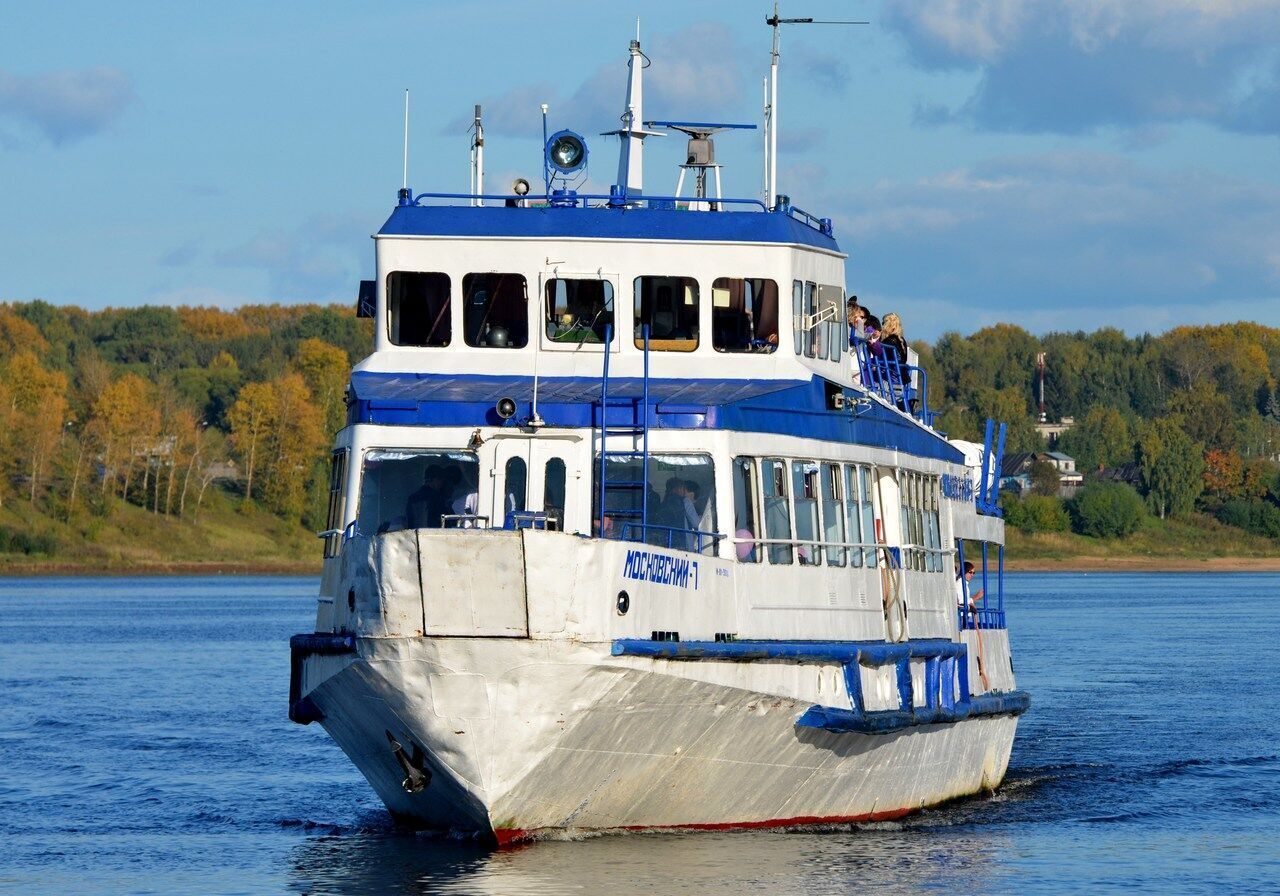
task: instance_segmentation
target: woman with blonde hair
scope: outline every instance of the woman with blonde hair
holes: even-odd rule
[[[896,313],[887,313],[884,318],[879,331],[879,338],[870,343],[870,348],[879,360],[877,366],[881,379],[889,383],[896,404],[905,411],[915,402],[907,400],[903,386],[908,375],[906,370],[907,360],[907,349],[900,318]]]
[[[900,318],[896,313],[889,313],[884,316],[880,333],[880,340],[884,348],[893,352],[899,365],[904,365],[907,361],[907,349]]]

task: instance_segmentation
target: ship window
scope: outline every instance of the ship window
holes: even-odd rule
[[[759,534],[755,504],[755,469],[754,460],[750,458],[735,458],[733,466],[733,475],[736,553],[737,559],[743,562],[758,563],[760,559]]]
[[[862,520],[862,540],[864,544],[871,546],[864,549],[864,557],[867,566],[874,568],[877,564],[877,555],[875,546],[878,542],[875,526],[875,515],[872,488],[872,483],[875,479],[872,469],[861,465],[858,469]]]
[[[819,326],[825,331],[825,338],[827,345],[827,357],[833,361],[839,361],[842,346],[847,340],[847,318],[844,312],[844,293],[841,287],[820,284],[817,288],[817,306],[830,318]],[[831,307],[833,311],[826,311]],[[819,350],[819,357],[823,356]]]
[[[338,555],[342,541],[343,518],[348,450],[344,449],[332,453],[324,549],[324,557],[329,558]]]
[[[927,556],[929,572],[943,572],[943,561],[941,549],[941,540],[939,510],[939,478],[930,476],[926,479],[925,506],[926,545],[929,549]]]
[[[642,503],[644,474],[641,457],[608,456],[605,463],[606,484],[618,484],[605,489],[604,537],[633,541],[645,541],[656,546],[715,554],[718,542],[715,503],[714,467],[709,455],[650,454],[649,458],[646,520]],[[593,492],[593,518],[599,519],[599,483],[597,478]],[[599,477],[599,456],[593,469]]]
[[[792,481],[795,505],[796,540],[800,543],[798,552],[801,565],[819,565],[821,561],[821,549],[818,543],[818,515],[819,473],[817,464],[809,461],[792,461]]]
[[[475,455],[468,452],[407,449],[370,449],[364,455],[358,524],[361,534],[370,535],[410,528],[442,528],[442,516],[453,514],[475,514],[478,468]]]
[[[524,513],[527,508],[527,465],[522,457],[510,457],[504,467],[505,491],[504,510],[506,514],[517,513]]]
[[[463,315],[465,341],[468,346],[503,348],[523,348],[528,342],[528,312],[527,283],[522,275],[511,273],[479,273],[465,275],[463,279],[464,305]]]
[[[446,274],[435,272],[411,272],[398,271],[388,274],[387,295],[389,337],[392,344],[401,346],[440,347],[449,345],[451,339],[450,280]]]
[[[845,549],[830,546],[845,543],[843,488],[840,464],[822,464],[821,482],[822,486],[821,503],[824,541],[827,543],[826,554],[827,565],[841,567],[845,565]]]
[[[778,287],[775,281],[762,279],[722,278],[715,279],[712,285],[712,313],[713,347],[720,352],[774,352],[778,344]]]
[[[793,282],[793,333],[794,353],[798,356],[802,354],[804,346],[804,333],[802,327],[802,323],[804,311],[803,298],[803,283],[797,280]]]
[[[822,333],[823,325],[819,323],[812,323],[818,312],[818,307],[815,284],[808,282],[804,283],[803,303],[803,313],[809,323],[805,337],[805,356],[811,358],[823,358]]]
[[[642,325],[649,324],[649,349],[656,351],[670,351],[691,352],[699,345],[699,294],[697,281],[688,277],[640,276],[634,280],[634,318],[635,322],[634,343],[637,347],[644,348]]]
[[[771,542],[768,547],[769,563],[777,565],[790,565],[793,561],[791,515],[785,462],[778,459],[764,459],[762,463],[762,484],[764,496],[764,516],[767,540]]]
[[[860,511],[858,473],[858,468],[852,465],[845,465],[844,470],[846,503],[845,504],[846,523],[848,538],[851,543],[860,545],[870,540],[863,531]],[[849,551],[849,562],[852,567],[861,567],[863,563],[863,549],[857,548]]]
[[[613,288],[610,281],[598,279],[556,279],[547,280],[545,292],[546,314],[545,324],[547,337],[553,342],[567,344],[603,344],[606,327],[613,324],[614,302]]]
[[[551,521],[549,528],[564,530],[564,520],[566,485],[566,464],[562,458],[550,458],[545,465],[543,510]]]

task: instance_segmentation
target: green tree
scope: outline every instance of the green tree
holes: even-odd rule
[[[1129,426],[1119,412],[1111,407],[1095,405],[1072,428],[1061,435],[1058,444],[1060,450],[1076,459],[1078,471],[1091,471],[1106,467],[1112,467],[1133,460],[1133,439]]]
[[[1202,475],[1204,470],[1203,446],[1192,441],[1185,432],[1177,419],[1164,417],[1146,423],[1140,430],[1138,445],[1139,462],[1148,505],[1162,519],[1169,515],[1179,516],[1190,512],[1203,487]]]
[[[1036,460],[1032,465],[1030,472],[1032,494],[1040,496],[1052,496],[1057,495],[1060,489],[1060,476],[1058,470],[1052,463],[1042,460]]]
[[[343,396],[349,373],[349,363],[347,353],[340,348],[316,338],[306,338],[299,343],[295,363],[320,410],[323,432],[331,435],[343,426],[345,415]]]
[[[1080,491],[1067,505],[1076,531],[1084,535],[1105,538],[1125,537],[1137,530],[1145,516],[1142,499],[1129,487],[1119,483],[1093,482]]]

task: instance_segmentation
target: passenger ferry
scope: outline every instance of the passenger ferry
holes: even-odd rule
[[[483,193],[483,128],[478,108],[471,193],[415,195],[406,187],[375,239],[377,281],[362,284],[361,313],[375,318],[375,350],[351,372],[347,424],[335,439],[316,631],[292,638],[291,720],[322,725],[364,775],[397,820],[419,827],[478,835],[503,844],[564,830],[727,829],[888,819],[1001,784],[1027,695],[1016,688],[1003,604],[1003,525],[994,497],[1004,430],[988,423],[985,445],[950,440],[933,426],[924,371],[851,345],[845,319],[845,261],[830,220],[805,213],[776,191],[776,116],[766,115],[767,200],[722,198],[712,135],[729,124],[644,120],[638,39],[631,43],[617,180],[607,195],[579,194],[588,142],[569,130],[546,138],[541,197],[519,181],[510,196]],[[674,195],[650,195],[643,186],[644,139],[671,130],[690,137]],[[977,563],[984,594],[976,610],[956,598],[964,559]]]

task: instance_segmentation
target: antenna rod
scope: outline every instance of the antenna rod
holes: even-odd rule
[[[856,25],[870,24],[870,21],[852,20],[816,20],[810,17],[802,18],[780,18],[779,13],[778,2],[775,0],[773,14],[764,21],[773,29],[767,121],[768,131],[766,148],[767,187],[766,205],[771,209],[776,208],[778,187],[777,182],[777,142],[779,39],[779,26],[785,24],[823,24]]]
[[[550,191],[551,176],[549,164],[545,155],[548,138],[547,129],[547,118],[549,107],[547,103],[541,104],[543,138],[544,156],[544,164],[543,166],[544,176],[545,196],[549,202],[551,189]]]
[[[476,104],[474,108],[474,133],[471,150],[472,169],[471,176],[474,197],[471,205],[478,206],[483,206],[483,201],[479,196],[484,193],[483,179],[484,175],[484,168],[483,155],[484,141],[482,119],[482,108],[480,104]]]
[[[778,3],[775,1],[773,18],[765,20],[772,26],[773,32],[770,73],[769,126],[768,165],[769,165],[767,205],[770,209],[775,209],[777,200],[777,107],[779,52],[779,30]]]
[[[403,171],[402,180],[402,189],[407,191],[408,185],[407,173],[408,163],[409,125],[409,90],[405,89],[404,125]]]

